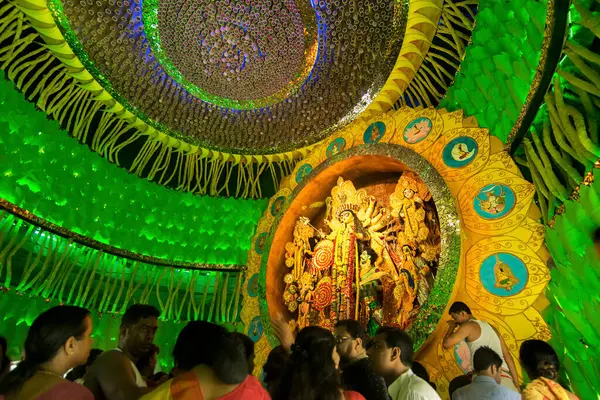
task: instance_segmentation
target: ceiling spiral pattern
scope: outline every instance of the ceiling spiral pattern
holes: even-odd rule
[[[402,44],[409,3],[386,0],[278,1],[226,0],[214,2],[111,0],[107,2],[51,0],[54,16],[69,43],[88,70],[130,112],[155,128],[188,143],[215,150],[246,154],[272,154],[313,144],[356,117],[378,93],[392,71]],[[153,15],[147,7],[154,7],[156,20],[145,23],[145,16]],[[179,77],[169,73],[175,70],[179,72]],[[194,94],[191,86],[199,89]]]
[[[166,0],[143,3],[144,21],[152,49],[169,74],[193,94],[210,103],[244,109],[249,109],[277,102],[296,92],[311,71],[317,55],[317,28],[315,14],[309,3],[292,1],[274,2],[264,0],[238,3],[227,0],[212,1]]]

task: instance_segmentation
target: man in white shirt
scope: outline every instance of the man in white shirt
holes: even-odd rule
[[[427,382],[415,375],[411,369],[413,358],[413,343],[410,337],[404,332],[397,328],[387,327],[383,327],[378,330],[376,335],[368,352],[369,357],[373,363],[376,371],[384,378],[388,387],[388,391],[392,400],[442,400],[437,393]]]
[[[486,346],[490,348],[500,355],[503,361],[502,370],[502,385],[516,392],[519,391],[519,382],[513,358],[504,340],[497,330],[493,326],[486,322],[475,318],[470,309],[465,303],[459,302],[454,302],[450,308],[449,313],[452,318],[448,323],[447,331],[443,339],[442,345],[446,349],[451,349],[457,344],[464,340],[469,348],[472,357],[479,348]]]

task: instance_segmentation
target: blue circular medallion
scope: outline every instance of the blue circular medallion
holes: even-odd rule
[[[270,211],[273,217],[277,216],[283,207],[283,205],[285,201],[285,197],[284,196],[280,196],[274,200],[271,206]]]
[[[257,342],[261,337],[263,333],[263,327],[262,322],[259,316],[255,316],[252,320],[249,326],[248,331],[248,336],[255,342]]]
[[[247,289],[247,290],[249,297],[257,297],[259,288],[259,277],[258,273],[254,273],[256,274],[252,275],[248,282]]]
[[[303,164],[297,171],[296,177],[296,181],[298,184],[308,175],[312,172],[312,166],[309,164]]]
[[[519,258],[512,254],[506,253],[497,253],[486,258],[481,265],[480,270],[480,280],[485,289],[493,295],[504,297],[516,295],[524,289],[528,280],[528,271],[524,262]]]
[[[334,139],[328,146],[326,151],[326,155],[329,159],[330,158],[336,154],[337,154],[345,149],[346,143],[345,139],[341,137]]]
[[[378,143],[383,137],[386,131],[386,126],[384,122],[380,121],[376,121],[370,125],[365,131],[363,137],[363,141],[367,144]]]
[[[403,136],[406,143],[411,144],[416,144],[422,141],[427,138],[430,133],[432,129],[432,122],[429,118],[423,117],[419,117],[409,123],[404,130]]]
[[[267,232],[263,232],[256,239],[254,248],[257,254],[261,255],[263,252],[266,241],[268,234]]]
[[[471,163],[476,157],[478,150],[477,142],[473,138],[466,136],[458,137],[449,142],[444,148],[442,156],[444,162],[448,167],[455,168],[461,168]]]
[[[505,216],[514,208],[516,201],[514,191],[504,184],[488,184],[482,188],[474,199],[474,208],[478,215],[487,219],[497,219]]]

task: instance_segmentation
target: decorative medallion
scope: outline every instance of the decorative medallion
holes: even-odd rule
[[[255,242],[255,244],[254,248],[256,253],[260,255],[263,253],[264,248],[268,234],[269,233],[263,232],[258,237]]]
[[[327,148],[326,152],[326,156],[329,158],[342,151],[345,149],[346,143],[345,139],[341,137],[338,137],[331,142]]]
[[[286,198],[283,196],[279,196],[272,202],[270,210],[272,216],[274,217],[278,215],[282,208]]]
[[[248,336],[255,342],[256,342],[262,337],[263,333],[263,325],[260,316],[255,316],[252,320],[249,326],[248,331]]]
[[[513,208],[515,205],[515,195],[511,188],[503,184],[488,184],[481,189],[473,201],[474,208],[478,215],[486,219],[496,219],[501,218],[508,214]]]
[[[259,277],[258,273],[256,273],[252,275],[248,281],[247,288],[247,292],[250,297],[255,297],[258,295],[259,283]]]
[[[385,134],[386,130],[386,124],[381,121],[376,121],[370,125],[365,131],[363,137],[363,141],[367,144],[378,143],[382,139]]]
[[[309,164],[304,164],[297,170],[296,177],[296,181],[298,184],[308,175],[312,172],[312,166]]]
[[[314,297],[312,301],[312,305],[316,310],[321,311],[330,306],[333,300],[333,295],[334,289],[330,277],[326,277],[320,280],[314,293]]]
[[[323,240],[316,245],[314,253],[312,260],[313,265],[316,270],[321,271],[327,270],[333,263],[334,256],[333,247],[334,245],[332,241],[328,240]]]
[[[528,278],[528,271],[524,262],[519,258],[514,255],[507,253],[497,253],[486,258],[483,262],[480,269],[480,279],[485,289],[489,292],[497,296],[505,297],[515,295],[519,293],[525,288]]]
[[[416,144],[424,140],[430,133],[432,129],[433,125],[431,119],[424,117],[418,117],[409,123],[406,127],[403,134],[406,143],[411,144]]]
[[[473,138],[466,136],[462,136],[454,139],[447,144],[443,151],[443,161],[448,167],[455,168],[461,168],[466,166],[474,160],[478,152],[478,144]]]

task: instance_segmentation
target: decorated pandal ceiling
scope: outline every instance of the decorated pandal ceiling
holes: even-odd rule
[[[507,2],[491,0],[80,0],[0,0],[0,67],[22,95],[3,85],[1,123],[9,127],[0,139],[3,158],[0,201],[11,217],[0,216],[0,263],[6,256],[5,287],[11,287],[12,259],[26,261],[19,289],[32,287],[23,278],[44,265],[37,277],[73,286],[79,278],[76,270],[57,275],[64,260],[83,255],[82,270],[90,269],[89,286],[97,287],[91,299],[78,300],[106,313],[119,278],[134,281],[138,268],[145,274],[129,287],[122,309],[141,287],[141,298],[158,304],[172,321],[204,317],[247,333],[256,343],[258,366],[276,343],[269,323],[273,317],[282,314],[295,330],[311,324],[331,328],[339,319],[358,318],[371,333],[380,325],[395,325],[409,331],[419,348],[418,355],[443,393],[452,378],[469,369],[470,356],[463,342],[452,351],[441,349],[446,307],[451,301],[464,301],[481,317],[497,326],[515,357],[521,342],[531,338],[550,339],[567,354],[583,354],[588,339],[562,344],[561,335],[586,325],[575,317],[583,309],[565,307],[555,295],[568,286],[555,285],[548,291],[550,253],[561,263],[551,282],[573,281],[566,268],[577,259],[558,249],[576,245],[552,230],[550,250],[544,244],[546,226],[580,231],[587,238],[592,227],[570,227],[569,205],[583,195],[589,205],[600,148],[594,128],[598,94],[597,57],[589,49],[596,35],[591,1],[577,1],[574,5],[534,0]],[[569,379],[583,391],[594,381],[584,364],[569,367]],[[47,231],[58,241],[47,263],[30,262],[50,241]],[[47,302],[62,300],[62,292],[44,286],[35,290]],[[581,257],[589,243],[582,239],[574,253]],[[573,29],[565,30],[568,14]],[[73,241],[82,249],[70,251]]]
[[[112,93],[127,110],[133,110],[147,124],[191,144],[234,153],[277,153],[307,146],[325,137],[332,130],[347,123],[362,111],[379,92],[395,64],[405,31],[408,3],[380,0],[355,2],[331,1],[312,2],[308,0],[294,1],[160,1],[78,2],[57,0],[50,3],[51,9],[73,41],[77,41],[80,53],[103,81],[110,85]]]

